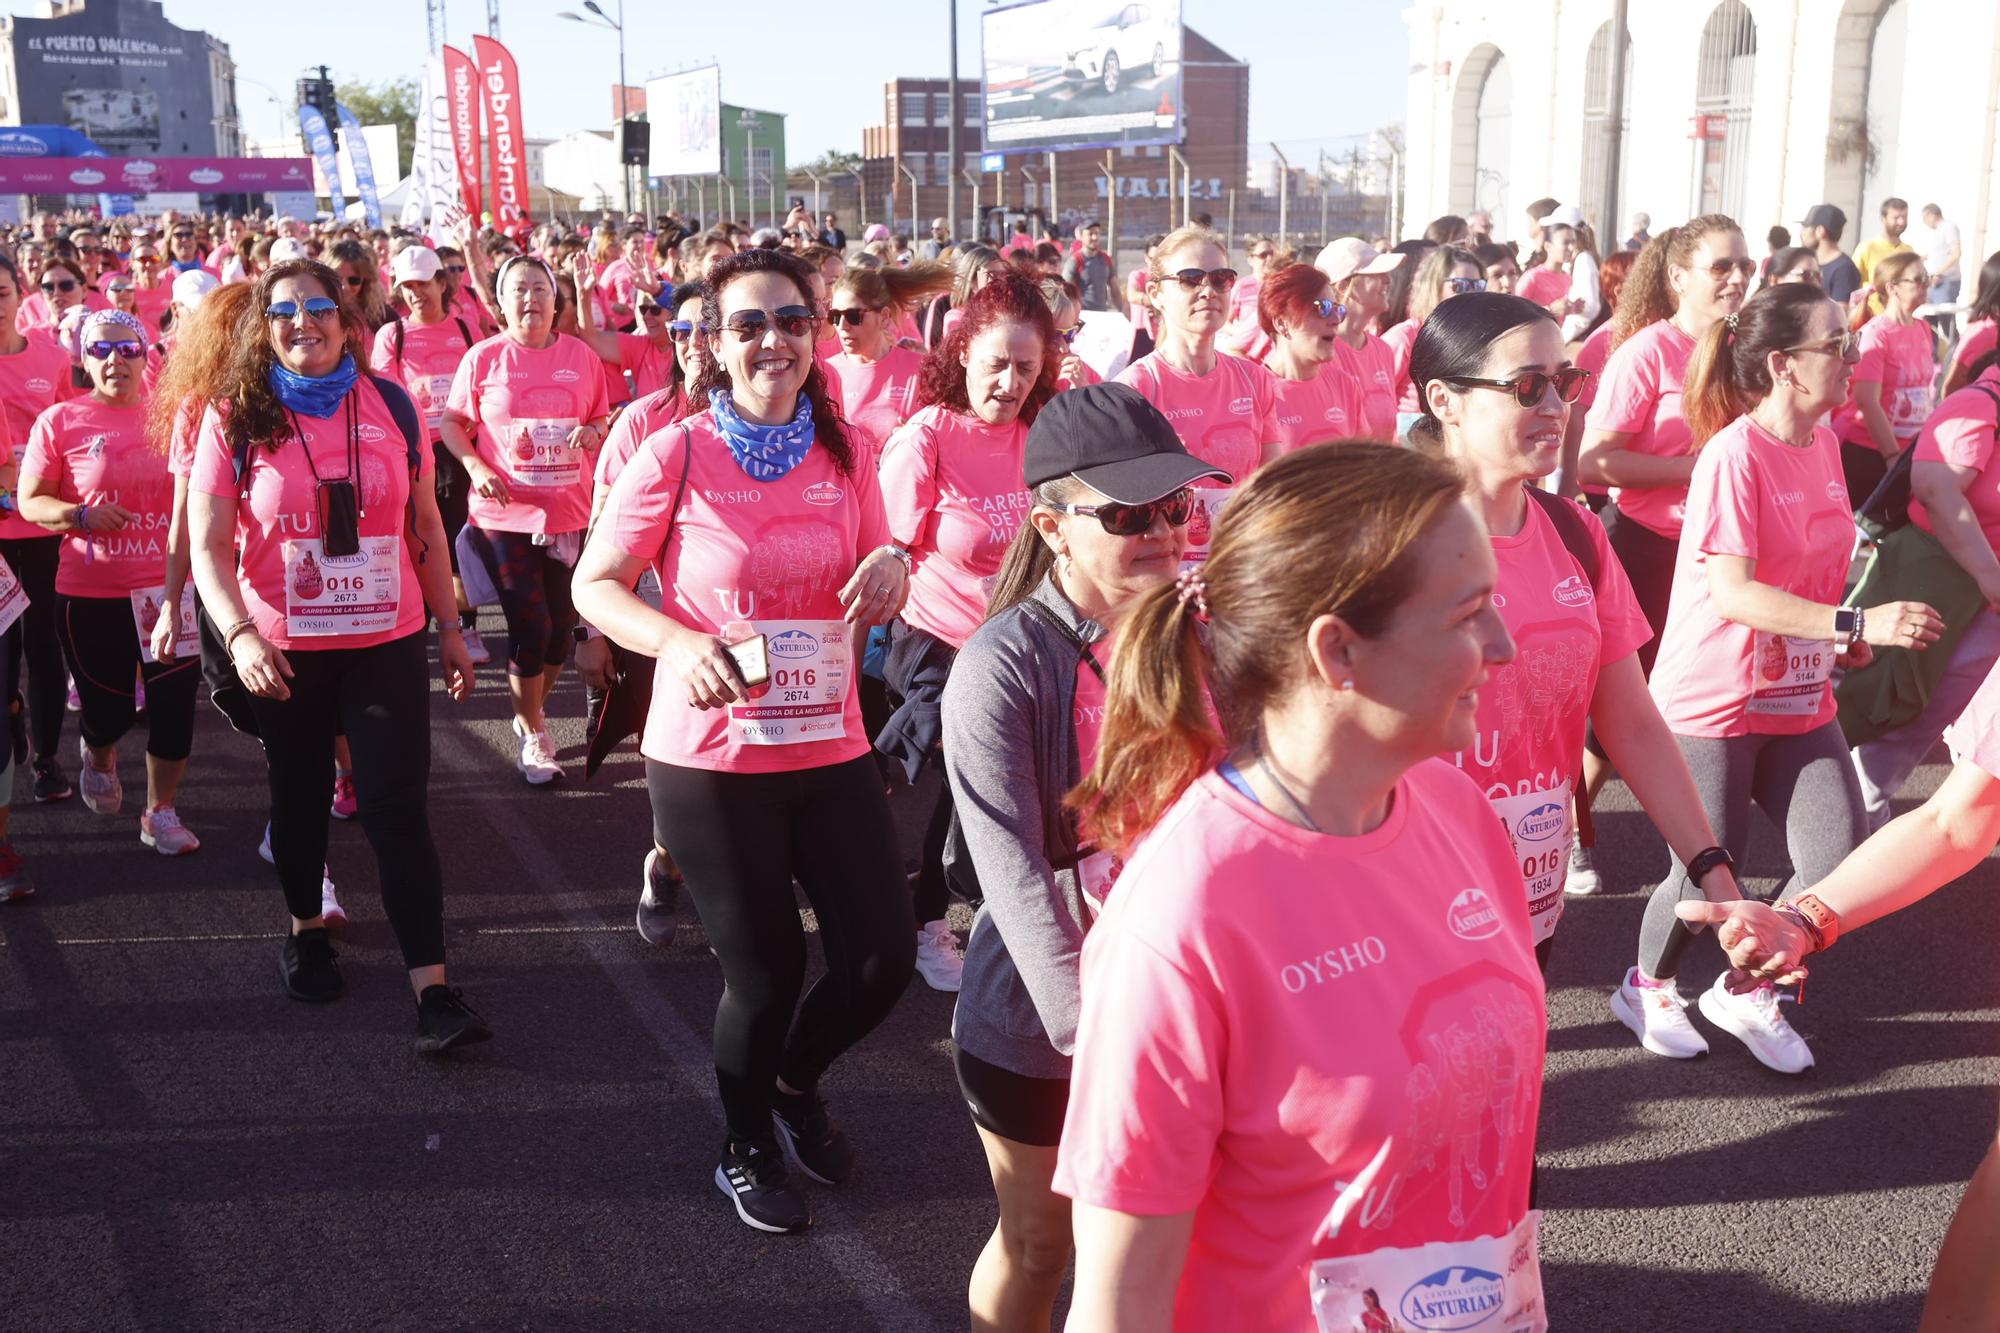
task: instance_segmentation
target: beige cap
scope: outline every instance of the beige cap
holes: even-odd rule
[[[436,277],[442,268],[441,260],[434,250],[427,246],[411,245],[397,252],[392,259],[392,274],[394,282],[398,284],[409,281],[427,281]]]
[[[1336,284],[1358,274],[1377,274],[1391,272],[1403,262],[1405,255],[1396,252],[1378,253],[1370,243],[1359,237],[1350,236],[1336,239],[1323,248],[1316,259],[1316,266]]]

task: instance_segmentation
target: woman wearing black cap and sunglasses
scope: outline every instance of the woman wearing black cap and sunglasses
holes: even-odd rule
[[[1096,385],[1060,394],[1040,414],[1027,439],[1022,475],[1034,503],[1002,566],[986,620],[961,649],[943,698],[946,768],[983,901],[971,935],[953,1027],[956,1068],[996,1185],[1000,1220],[974,1267],[969,1298],[975,1328],[1047,1328],[1071,1250],[1069,1201],[1050,1188],[1065,1109],[1079,1005],[1078,964],[1084,934],[1118,870],[1114,858],[1083,848],[1064,798],[1090,767],[1105,708],[1104,672],[1110,661],[1109,625],[1130,597],[1176,577],[1194,507],[1193,483],[1229,475],[1190,456],[1163,415],[1127,385]]]

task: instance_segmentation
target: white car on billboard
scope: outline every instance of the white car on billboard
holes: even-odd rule
[[[1116,93],[1132,70],[1142,69],[1149,75],[1158,75],[1174,51],[1177,35],[1169,18],[1147,3],[1114,4],[1096,20],[1076,29],[1065,46],[1064,76],[1070,80],[1099,85],[1106,94]]]

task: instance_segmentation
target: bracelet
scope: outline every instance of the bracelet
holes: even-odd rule
[[[1688,879],[1698,887],[1708,873],[1721,866],[1734,867],[1733,857],[1721,846],[1711,846],[1698,853],[1686,863],[1685,872]]]
[[[906,548],[899,544],[892,542],[877,549],[887,551],[900,561],[905,566],[906,572],[912,569],[913,563],[912,553]]]
[[[1818,953],[1829,949],[1837,939],[1840,932],[1840,919],[1837,913],[1815,895],[1808,893],[1777,905],[1775,910],[1798,924],[1813,942],[1811,952]]]
[[[241,634],[247,630],[254,632],[255,626],[254,619],[247,617],[232,626],[225,635],[224,641],[225,655],[233,655],[233,644]]]
[[[79,503],[73,517],[74,524],[79,532],[88,532],[87,518],[90,507],[87,503]]]

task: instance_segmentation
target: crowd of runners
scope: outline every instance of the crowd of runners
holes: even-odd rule
[[[1578,208],[1540,199],[1504,243],[1487,216],[1437,218],[1417,241],[1340,237],[1306,252],[1193,224],[1155,238],[1123,275],[1096,223],[1004,245],[844,234],[831,214],[757,231],[671,215],[500,232],[462,221],[419,235],[282,219],[34,217],[0,237],[0,399],[14,447],[0,471],[0,593],[12,742],[0,748],[0,800],[13,791],[139,824],[134,856],[197,854],[201,811],[177,806],[204,695],[266,760],[271,805],[261,848],[284,895],[283,992],[316,1003],[343,993],[329,819],[360,821],[413,992],[418,1050],[437,1055],[495,1035],[446,972],[446,878],[427,813],[431,710],[505,685],[525,784],[571,781],[548,724],[573,661],[594,754],[636,735],[651,813],[631,807],[638,935],[663,946],[691,914],[721,967],[713,1056],[727,1127],[713,1179],[743,1224],[794,1233],[871,1152],[847,1141],[817,1087],[913,981],[955,993],[954,1070],[992,1173],[998,1221],[968,1281],[975,1329],[1046,1329],[1068,1277],[1072,1329],[1470,1327],[1422,1321],[1490,1309],[1507,1329],[1542,1329],[1534,1158],[1546,1033],[1543,982],[1567,897],[1598,892],[1590,807],[1611,775],[1626,782],[1665,844],[1633,957],[1600,960],[1609,1012],[1652,1054],[1688,1060],[1720,1032],[1782,1075],[1816,1060],[1782,1010],[1820,950],[1962,874],[2000,839],[2000,254],[1960,300],[1956,233],[1926,208],[1928,252],[1903,243],[1908,204],[1884,201],[1881,234],[1849,258],[1840,209],[1820,204],[1756,256],[1737,221],[1713,213],[1604,247]],[[1947,1238],[1930,1293],[1937,1328],[2000,1308],[2000,1164],[1988,1158]],[[1736,877],[1756,807],[1783,831],[1792,874],[1772,903],[1745,899]],[[929,780],[938,792],[915,864],[901,862],[888,793]],[[1931,801],[1891,822],[1891,799],[1942,737],[1956,765]],[[1674,978],[1708,927],[1731,965],[1689,1008]],[[0,804],[0,902],[36,892]],[[809,988],[802,890],[826,966]],[[948,923],[954,897],[974,908],[966,941]]]

